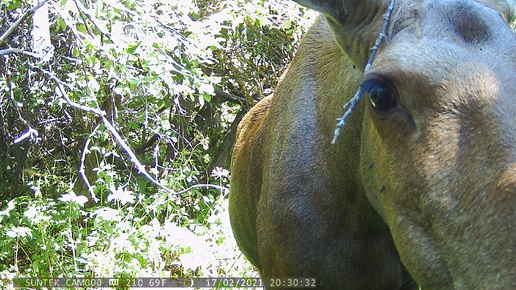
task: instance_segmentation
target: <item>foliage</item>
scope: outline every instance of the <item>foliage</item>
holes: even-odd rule
[[[183,276],[188,275],[241,276],[251,269],[249,264],[235,263],[237,252],[227,220],[228,164],[237,124],[247,109],[263,96],[269,94],[291,58],[297,42],[311,22],[304,10],[289,1],[200,0],[130,1],[55,0],[48,2],[52,60],[45,62],[31,51],[32,18],[22,21],[0,46],[0,113],[4,121],[0,127],[0,245],[0,278],[19,276],[42,277],[83,276]],[[5,34],[31,5],[27,0],[2,0],[0,19]]]

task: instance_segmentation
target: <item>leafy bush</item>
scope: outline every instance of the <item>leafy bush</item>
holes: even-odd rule
[[[48,27],[50,46],[36,51],[33,39],[45,38],[34,27],[29,0],[3,0],[0,5],[2,26],[5,30],[0,38],[0,112],[4,120],[0,129],[0,254],[0,278],[6,285],[14,277],[51,277],[152,276],[165,277],[254,275],[250,264],[244,261],[233,240],[227,216],[227,197],[230,174],[228,164],[238,122],[255,102],[271,92],[279,76],[289,62],[298,40],[314,18],[290,1],[187,1],[183,0],[161,1],[83,1],[71,0],[49,1],[36,12],[49,16]]]

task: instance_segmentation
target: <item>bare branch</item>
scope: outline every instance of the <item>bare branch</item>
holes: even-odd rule
[[[96,203],[99,201],[95,194],[93,189],[89,182],[89,181],[85,173],[85,166],[84,164],[86,155],[89,150],[88,148],[91,140],[91,136],[99,127],[99,125],[97,125],[97,126],[93,131],[93,133],[87,139],[84,146],[81,156],[79,173],[83,180],[83,181],[88,189],[89,192],[92,200]]]
[[[38,136],[38,131],[29,126],[29,128],[25,133],[18,137],[12,142],[15,144],[16,144],[28,138],[30,139],[28,140],[33,140],[37,142],[37,141],[41,139]]]
[[[219,87],[214,85],[214,91],[216,95],[231,102],[239,104],[243,104],[242,105],[247,103],[245,98],[233,95],[224,91]]]
[[[387,11],[384,15],[384,20],[382,28],[376,40],[374,45],[371,49],[371,55],[368,61],[364,70],[364,73],[369,70],[373,62],[377,52],[382,42],[386,37],[386,32],[391,16],[392,12],[394,8],[395,0],[391,0],[387,9]],[[345,125],[346,121],[353,111],[361,99],[363,94],[360,86],[353,98],[351,98],[349,102],[344,105],[345,113],[340,119],[339,117],[334,134],[333,140],[330,143],[335,144],[341,132],[341,130]]]
[[[12,53],[18,54],[22,54],[28,56],[39,59],[40,57],[41,59],[41,55],[34,53],[15,48],[8,48],[10,49],[6,49],[0,50],[0,55],[6,55]]]

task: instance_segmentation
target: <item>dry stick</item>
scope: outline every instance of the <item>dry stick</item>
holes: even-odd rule
[[[229,188],[211,184],[200,184],[194,185],[184,190],[176,192],[168,188],[161,184],[150,175],[139,161],[134,153],[119,134],[114,127],[105,116],[107,114],[102,110],[82,105],[76,103],[69,98],[67,93],[63,86],[64,82],[59,79],[52,73],[43,69],[37,68],[49,76],[57,85],[62,97],[69,106],[84,111],[92,113],[100,117],[106,129],[110,132],[117,142],[128,155],[130,159],[140,173],[144,175],[147,179],[164,190],[174,195],[180,195],[196,188],[203,187],[209,187],[221,190],[226,190]],[[87,183],[88,189],[92,195],[92,199],[96,199],[92,189],[88,181]],[[81,174],[84,180],[85,176]],[[87,147],[88,141],[85,146],[85,148]],[[81,158],[81,163],[83,159]],[[81,166],[83,166],[82,162]]]
[[[44,1],[40,3],[36,6],[28,10],[14,23],[9,28],[1,37],[0,35],[0,45],[2,45],[5,41],[14,31],[29,15],[34,13],[37,10],[43,6],[48,0],[44,0]]]
[[[337,119],[338,121],[336,128],[334,132],[334,136],[331,142],[334,145],[340,135],[342,129],[345,125],[348,118],[350,116],[361,99],[363,94],[360,85],[357,91],[353,98],[351,98],[349,102],[344,105],[345,112],[343,116]],[[384,16],[384,20],[382,28],[377,39],[376,40],[374,45],[371,49],[371,55],[368,61],[364,70],[364,74],[369,70],[373,62],[377,52],[380,46],[382,41],[386,38],[386,31],[394,8],[395,0],[391,0]]]

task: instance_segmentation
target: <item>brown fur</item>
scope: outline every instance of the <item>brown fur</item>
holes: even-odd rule
[[[241,122],[233,159],[230,210],[232,226],[240,248],[259,270],[262,277],[317,277],[318,289],[418,289],[412,278],[424,289],[479,289],[516,287],[516,48],[516,38],[505,21],[513,16],[506,1],[431,0],[419,1],[397,0],[386,43],[381,48],[371,70],[364,76],[354,67],[363,68],[369,55],[369,49],[380,29],[387,1],[307,1],[301,3],[324,12],[326,19],[320,18],[303,39],[296,56],[272,98],[266,98],[256,105]],[[385,79],[392,85],[398,106],[388,111],[378,111],[369,104],[367,95],[349,119],[337,144],[330,144],[336,120],[343,112],[341,107],[354,93],[362,80]],[[333,15],[331,7],[341,7]]]

